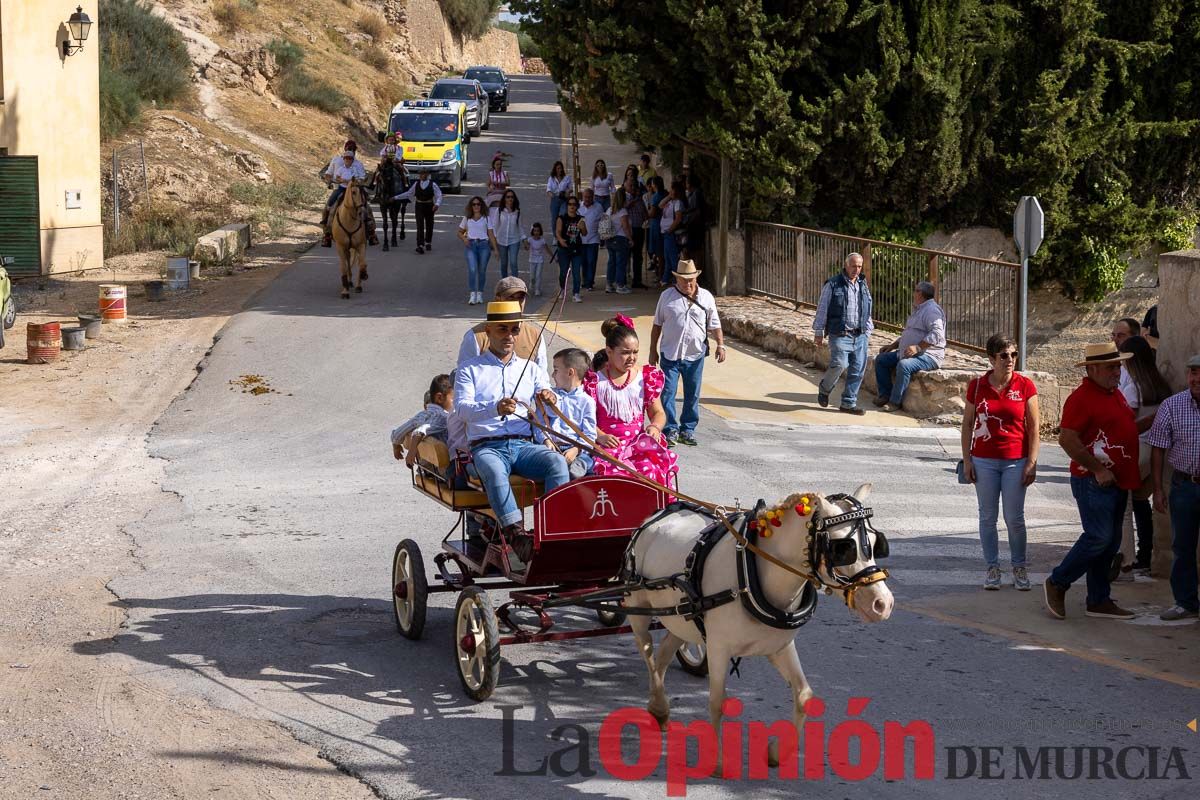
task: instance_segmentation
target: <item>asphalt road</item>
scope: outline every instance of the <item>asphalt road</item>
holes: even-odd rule
[[[450,369],[461,334],[482,308],[469,306],[461,248],[450,233],[468,193],[445,202],[431,255],[414,255],[411,235],[397,252],[370,251],[371,276],[364,294],[342,301],[331,251],[312,250],[227,325],[196,380],[159,421],[148,440],[152,453],[168,462],[167,502],[132,528],[142,569],[111,584],[130,614],[128,631],[111,647],[80,643],[105,658],[131,660],[139,677],[249,715],[275,720],[388,798],[662,797],[666,792],[664,767],[637,783],[617,781],[599,767],[595,739],[605,713],[646,703],[646,673],[629,637],[507,648],[498,691],[481,705],[464,698],[452,658],[452,594],[436,595],[422,642],[409,642],[394,631],[388,594],[391,550],[405,536],[418,540],[429,564],[453,516],[410,489],[408,474],[391,457],[387,430],[417,409],[430,376]],[[1013,747],[1134,746],[1183,747],[1188,775],[1200,772],[1197,742],[1179,723],[1200,709],[1197,690],[908,611],[906,605],[972,587],[981,579],[973,496],[952,480],[955,431],[782,425],[724,419],[705,411],[702,447],[682,452],[685,487],[698,496],[747,502],[810,487],[832,493],[873,481],[877,525],[892,534],[891,582],[899,607],[889,622],[867,627],[830,597],[798,638],[802,661],[815,690],[827,703],[826,732],[845,719],[848,697],[872,699],[863,717],[878,731],[886,720],[927,720],[936,732],[936,779],[849,782],[830,775],[821,789],[783,781],[697,781],[689,789],[692,797],[780,796],[812,792],[825,796],[964,797],[1195,797],[1191,780],[1015,780]],[[510,173],[525,202],[524,221],[547,220],[544,177],[564,149],[552,86],[544,79],[514,78],[512,108],[472,145],[471,178],[478,182],[495,147],[512,153]],[[1051,448],[1029,503],[1035,572],[1043,571],[1076,529],[1062,456]],[[746,661],[729,690],[746,703],[743,721],[788,718],[790,694],[766,661]],[[568,723],[587,733],[595,776],[515,776],[566,745],[551,733]],[[947,747],[1002,746],[1006,779],[947,779]],[[672,667],[667,681],[676,721],[704,718],[706,684]],[[603,152],[612,164],[626,163],[629,154],[599,132],[585,133],[585,165]],[[180,759],[257,758],[231,742],[226,753],[179,750]],[[250,374],[263,377],[273,391],[255,396],[230,383]],[[599,322],[609,309],[605,295],[588,295]],[[567,613],[564,625],[587,623],[587,615]],[[493,259],[488,288],[499,276]]]

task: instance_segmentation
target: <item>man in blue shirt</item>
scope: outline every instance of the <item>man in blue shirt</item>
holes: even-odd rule
[[[533,430],[528,418],[535,396],[552,405],[558,400],[544,368],[515,355],[515,343],[521,329],[523,314],[519,303],[512,301],[494,301],[487,305],[488,350],[458,367],[455,382],[455,412],[464,424],[474,466],[505,536],[522,561],[528,561],[533,542],[521,525],[523,514],[515,499],[509,479],[514,474],[544,483],[546,493],[569,481],[568,463],[561,454],[533,441]]]
[[[845,384],[839,408],[842,412],[862,416],[865,412],[857,403],[858,394],[865,372],[870,334],[873,330],[872,313],[872,298],[865,279],[862,275],[864,259],[859,253],[850,253],[845,260],[843,271],[829,279],[823,286],[813,324],[814,340],[819,347],[828,336],[830,353],[829,365],[818,386],[818,404],[827,408],[830,396],[842,374],[846,372]]]
[[[874,403],[885,411],[902,410],[902,401],[913,374],[919,371],[937,370],[945,357],[946,343],[946,319],[944,311],[934,299],[936,289],[931,282],[923,281],[916,284],[913,293],[913,310],[900,337],[882,349],[874,363],[878,393]]]

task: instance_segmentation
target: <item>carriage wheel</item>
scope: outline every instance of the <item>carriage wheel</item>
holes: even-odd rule
[[[696,644],[685,642],[676,653],[676,659],[683,670],[689,674],[700,677],[704,677],[708,675],[709,668],[705,644]]]
[[[627,615],[622,612],[613,612],[597,609],[596,614],[599,622],[602,626],[609,627],[621,626],[626,621]]]
[[[416,640],[421,638],[426,619],[427,597],[428,589],[423,561],[418,545],[410,538],[399,543],[394,553],[392,572],[392,588],[393,610],[397,628],[401,634],[410,639]]]
[[[476,701],[486,700],[493,692],[498,682],[500,659],[499,631],[494,610],[485,590],[477,586],[471,586],[463,590],[458,597],[455,610],[455,655],[461,682],[467,695]]]

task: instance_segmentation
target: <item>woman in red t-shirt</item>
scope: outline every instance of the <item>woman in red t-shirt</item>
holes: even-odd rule
[[[997,522],[999,502],[1003,498],[1003,512],[1008,534],[1014,587],[1022,591],[1030,590],[1026,559],[1026,529],[1024,511],[1026,488],[1035,480],[1039,446],[1039,418],[1036,386],[1031,380],[1015,371],[1017,350],[1012,338],[995,334],[987,341],[986,350],[993,369],[971,381],[967,388],[961,440],[965,479],[976,486],[979,514],[979,533],[987,568],[984,589],[999,590],[1001,583]]]

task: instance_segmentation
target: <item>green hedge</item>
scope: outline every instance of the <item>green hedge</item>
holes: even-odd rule
[[[439,0],[444,15],[452,30],[461,37],[471,39],[480,38],[489,30],[501,4],[501,0]]]
[[[188,93],[193,68],[181,35],[167,22],[151,13],[149,6],[139,0],[100,0],[97,14],[102,21],[98,26],[100,47],[100,116],[102,137],[111,138],[136,121],[144,107],[152,103],[162,106],[178,99]]]

